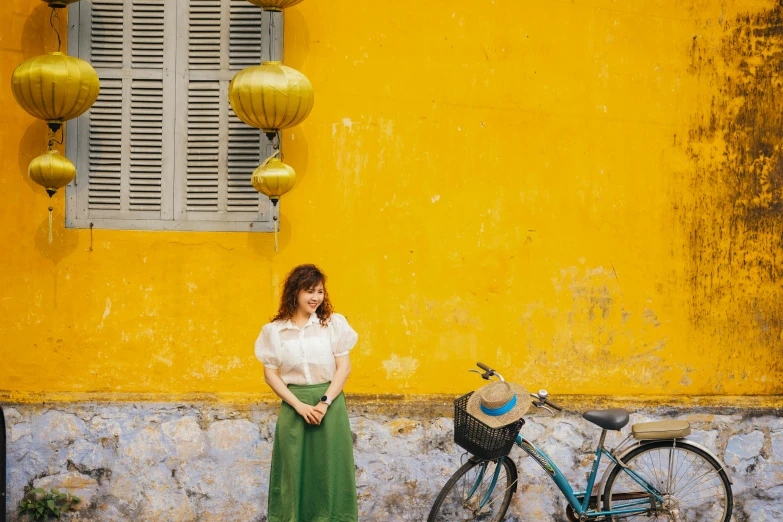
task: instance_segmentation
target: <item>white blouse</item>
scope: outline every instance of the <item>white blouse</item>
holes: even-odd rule
[[[358,335],[350,326],[344,316],[333,312],[325,327],[321,326],[319,319],[314,312],[305,326],[301,329],[290,320],[284,321],[279,320],[265,325],[255,343],[255,355],[266,367],[279,370],[279,374],[286,385],[290,384],[307,385],[330,382],[336,370],[335,358],[346,356],[358,341]]]

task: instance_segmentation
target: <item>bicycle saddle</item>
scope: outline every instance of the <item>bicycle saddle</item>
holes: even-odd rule
[[[600,427],[607,430],[619,430],[628,424],[629,420],[629,414],[627,410],[618,408],[612,409],[587,411],[583,413],[583,418]]]

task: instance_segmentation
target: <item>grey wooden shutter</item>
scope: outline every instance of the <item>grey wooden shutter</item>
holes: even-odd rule
[[[101,80],[101,93],[91,110],[67,126],[67,154],[77,165],[77,178],[69,188],[67,218],[70,226],[87,226],[91,223],[104,228],[145,228],[172,215],[172,180],[164,174],[173,169],[174,149],[174,33],[175,6],[164,0],[84,0],[70,7],[69,17],[79,24],[70,26],[76,33],[69,36],[69,52],[91,62]]]
[[[175,200],[175,217],[190,222],[224,222],[229,230],[270,229],[271,206],[267,198],[258,194],[250,183],[251,174],[269,154],[267,140],[259,131],[242,123],[233,113],[228,102],[228,85],[236,72],[248,66],[260,64],[264,57],[262,51],[264,45],[263,18],[269,15],[245,0],[185,0],[188,9],[183,11],[178,25],[182,28],[177,41],[188,43],[178,49],[178,62],[185,65],[178,88],[177,167],[177,186],[179,191]]]
[[[90,61],[101,79],[101,94],[90,111],[67,125],[66,154],[77,164],[77,179],[67,187],[67,226],[130,229],[271,231],[271,203],[252,188],[250,174],[272,151],[261,132],[240,122],[230,109],[227,98],[228,82],[238,70],[282,55],[282,14],[267,13],[243,0],[83,0],[69,6],[69,53]]]
[[[87,180],[87,209],[120,211],[122,163],[122,100],[123,88],[121,79],[103,79],[101,87],[101,93],[88,115],[87,158],[88,175]],[[79,162],[79,171],[84,173],[84,162]],[[79,177],[84,180],[84,176]]]

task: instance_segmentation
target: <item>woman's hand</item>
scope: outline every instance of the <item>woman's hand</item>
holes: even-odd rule
[[[313,407],[301,402],[299,402],[295,408],[298,414],[302,416],[308,424],[315,425],[320,424],[320,421],[323,415],[321,414]]]
[[[318,420],[318,424],[320,424],[328,409],[328,405],[324,403],[320,403],[313,408],[313,409],[315,413],[319,416]]]

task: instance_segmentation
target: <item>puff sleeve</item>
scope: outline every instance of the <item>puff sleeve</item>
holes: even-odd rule
[[[272,369],[278,369],[280,365],[279,357],[277,353],[276,345],[279,344],[277,337],[274,325],[270,323],[263,327],[255,343],[255,356],[263,363],[265,367]]]
[[[335,357],[339,357],[347,355],[351,349],[355,346],[358,340],[358,335],[351,327],[348,323],[345,317],[340,314],[332,314],[331,321],[332,332],[331,339],[332,350]]]

